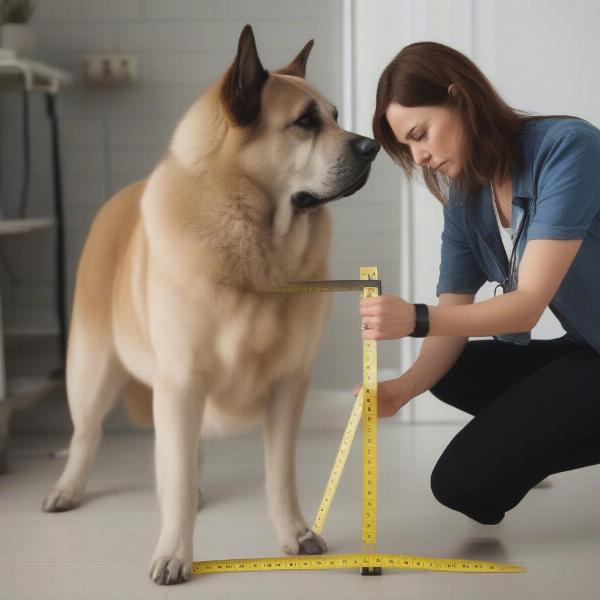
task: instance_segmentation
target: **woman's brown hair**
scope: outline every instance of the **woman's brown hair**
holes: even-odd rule
[[[432,42],[419,42],[404,47],[385,69],[379,79],[373,123],[374,136],[389,154],[403,169],[408,177],[412,175],[415,164],[409,146],[397,140],[386,118],[386,110],[392,102],[408,107],[441,105],[456,110],[462,122],[461,157],[462,171],[452,180],[427,166],[421,167],[428,189],[445,205],[447,198],[447,189],[451,182],[464,197],[497,177],[502,180],[511,174],[512,165],[520,163],[518,136],[522,124],[529,116],[508,106],[498,94],[485,76],[473,62],[461,53],[447,46]]]

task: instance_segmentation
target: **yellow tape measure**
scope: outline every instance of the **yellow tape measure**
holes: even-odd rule
[[[328,513],[335,494],[345,466],[363,410],[363,392],[362,388],[357,397],[343,435],[332,470],[329,477],[312,529],[317,534],[321,533]]]
[[[322,281],[309,281],[293,282],[288,285],[281,287],[271,288],[267,291],[271,293],[286,294],[315,293],[330,292],[363,291],[365,287],[376,286],[380,294],[381,292],[381,284],[380,280],[363,281],[355,280],[324,280]]]
[[[446,571],[453,572],[490,573],[517,573],[525,571],[522,567],[483,561],[423,557],[395,554],[364,554],[312,555],[245,559],[236,559],[193,562],[192,573],[196,575],[215,573],[280,570],[319,570],[359,568],[364,569],[384,568],[389,569]]]
[[[362,494],[362,541],[364,551],[374,554],[377,535],[377,440],[378,425],[377,404],[377,348],[375,340],[363,340],[362,390],[363,394],[363,456],[362,465],[363,469]],[[360,280],[378,280],[378,271],[376,267],[360,267]],[[361,575],[381,575],[381,566],[369,565],[361,568]],[[370,298],[378,296],[378,287],[365,287],[362,292],[362,298]]]
[[[375,340],[363,340],[363,382],[344,432],[312,529],[316,533],[320,535],[339,484],[361,417],[363,418],[363,460],[362,539],[364,552],[359,554],[314,555],[197,561],[193,562],[192,573],[196,575],[215,573],[278,570],[314,570],[360,568],[363,575],[380,575],[383,568],[396,569],[482,573],[516,573],[525,571],[521,566],[493,562],[462,559],[425,557],[395,554],[379,554],[375,552],[376,536],[377,488],[377,349]],[[360,267],[360,280],[350,280],[295,282],[286,287],[272,288],[269,292],[288,294],[361,290],[363,297],[373,297],[381,294],[381,285],[376,267]]]

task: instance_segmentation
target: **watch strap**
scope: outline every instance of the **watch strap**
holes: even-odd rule
[[[429,313],[427,305],[423,304],[414,304],[415,310],[416,321],[415,322],[415,328],[412,334],[410,334],[411,337],[420,338],[426,337],[429,332]]]

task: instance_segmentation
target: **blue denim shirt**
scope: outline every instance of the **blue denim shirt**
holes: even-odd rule
[[[549,306],[571,339],[591,346],[600,354],[600,130],[584,120],[560,117],[527,121],[523,126],[520,137],[522,165],[512,169],[512,231],[523,230],[516,248],[517,265],[521,258],[527,241],[535,239],[583,239],[582,245]],[[444,211],[440,273],[436,291],[438,296],[442,293],[476,293],[485,281],[508,283],[508,263],[495,216],[489,186],[485,186],[467,199],[461,197],[451,186],[449,201]],[[530,331],[494,336],[501,340],[521,344],[529,343]],[[507,291],[516,287],[514,281]]]

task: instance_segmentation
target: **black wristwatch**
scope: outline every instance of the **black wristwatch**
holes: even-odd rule
[[[410,337],[418,338],[422,338],[427,336],[429,332],[429,313],[427,305],[423,304],[414,304],[415,310],[416,320],[414,332],[410,334]]]

